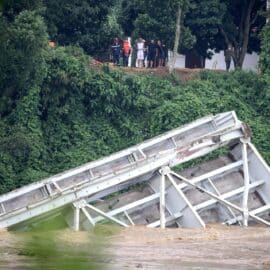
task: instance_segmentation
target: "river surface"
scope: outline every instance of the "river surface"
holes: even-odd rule
[[[90,232],[73,232],[68,230],[48,232],[15,233],[5,232],[0,232],[0,269],[6,270],[15,269],[40,269],[75,270],[140,269],[159,270],[188,269],[197,270],[214,269],[227,270],[235,269],[252,270],[257,269],[270,270],[270,228],[262,227],[254,227],[244,228],[233,226],[210,225],[205,229],[153,229],[142,227],[135,227],[124,229],[112,226],[99,226]]]

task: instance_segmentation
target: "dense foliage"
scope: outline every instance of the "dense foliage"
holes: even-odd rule
[[[34,11],[22,11],[19,15],[15,17],[14,21],[10,22],[6,17],[0,15],[0,90],[0,116],[11,111],[15,104],[15,101],[26,94],[29,88],[37,86],[41,83],[45,75],[46,71],[44,56],[48,38],[45,25],[41,17]]]
[[[181,0],[181,5],[182,13],[180,43],[179,49],[184,53],[191,49],[196,54],[200,56],[204,59],[211,56],[209,49],[220,51],[226,49],[230,43],[234,47],[233,59],[236,67],[241,69],[246,52],[259,51],[260,47],[259,34],[265,22],[262,12],[265,8],[265,0],[209,0],[193,0],[187,1]],[[175,36],[175,22],[178,0],[163,1],[159,0],[123,0],[121,9],[118,18],[120,24],[126,34],[131,35],[135,38],[141,36],[147,39],[153,38],[158,39],[162,39],[171,50],[173,46],[173,40]]]
[[[268,22],[261,33],[262,42],[261,47],[262,47],[262,51],[260,55],[260,65],[262,72],[270,72],[270,34],[270,25]]]
[[[103,71],[93,70],[88,67],[89,58],[79,49],[70,47],[47,50],[45,59],[47,74],[40,87],[31,87],[25,95],[16,100],[16,107],[9,113],[0,119],[0,191],[3,192],[78,165],[132,145],[170,129],[211,113],[217,113],[229,110],[235,110],[241,119],[250,124],[254,133],[254,141],[266,159],[270,162],[270,143],[265,139],[270,137],[270,108],[269,91],[270,80],[265,77],[260,77],[252,73],[239,72],[228,74],[215,74],[208,72],[202,72],[201,78],[183,83],[172,77],[165,79],[147,76],[128,75],[120,71],[109,69],[105,66]]]
[[[110,27],[109,18],[109,14],[113,1],[109,0],[96,1],[90,0],[57,0],[59,1],[51,0],[44,0],[45,11],[44,14],[51,39],[55,41],[60,45],[80,45],[88,54],[95,55],[100,53],[104,53],[110,44],[114,35],[119,35],[118,28],[114,29]]]
[[[123,0],[120,12],[119,13],[118,20],[125,34],[130,35],[135,39],[141,37],[150,42],[150,39],[161,40],[172,50],[174,42],[175,36],[176,18],[179,2],[182,10],[181,29],[180,48],[191,48],[195,42],[196,38],[191,33],[189,28],[185,27],[184,20],[186,12],[189,7],[188,1],[184,0],[167,0],[169,1],[151,0],[144,1],[142,0],[131,0],[133,1]]]
[[[270,162],[270,144],[267,140],[270,136],[270,93],[269,62],[269,26],[264,29],[261,64],[264,75],[240,72],[230,73],[217,73],[203,72],[200,78],[187,82],[183,82],[173,75],[167,79],[150,76],[140,76],[130,75],[118,70],[110,70],[106,65],[101,71],[89,68],[90,57],[84,54],[83,48],[72,46],[49,48],[48,44],[47,23],[52,36],[54,27],[57,39],[61,37],[61,27],[66,30],[67,25],[57,24],[57,18],[51,18],[51,12],[44,20],[44,15],[49,9],[49,3],[53,6],[59,3],[47,1],[47,11],[41,1],[25,0],[5,0],[0,15],[0,194],[18,187],[111,153],[137,143],[175,127],[211,113],[217,113],[229,110],[236,110],[237,114],[252,127],[254,134],[254,141],[265,158]],[[95,14],[91,15],[92,10],[85,9],[85,22],[102,17],[95,27],[108,24],[110,29],[117,25],[115,15],[107,13],[106,7],[101,8],[105,1],[96,1],[99,6]],[[64,44],[77,43],[82,46],[81,40],[85,39],[90,51],[99,51],[89,39],[98,39],[89,25],[89,32],[84,32],[82,25],[72,42],[73,32],[63,40],[58,40]],[[76,10],[71,8],[68,3],[78,5],[78,10],[82,10],[80,5],[95,3],[91,1],[63,1],[63,10],[68,9],[72,15],[68,25],[72,26],[72,20],[79,20]],[[106,39],[110,39],[109,30],[104,30]],[[157,9],[153,15],[162,14],[163,10]],[[144,16],[151,9],[146,4]],[[61,19],[65,21],[65,16],[61,13]],[[50,7],[56,13],[60,11]],[[172,8],[165,11],[172,12]],[[69,37],[70,41],[65,42]]]

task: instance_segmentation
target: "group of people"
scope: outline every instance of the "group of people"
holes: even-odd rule
[[[120,60],[121,54],[123,59],[123,66],[127,67],[128,65],[129,57],[132,56],[132,60],[131,62],[133,67],[137,67],[139,68],[146,67],[153,68],[166,66],[168,58],[168,50],[165,44],[163,44],[159,39],[156,43],[153,39],[147,44],[145,40],[141,38],[137,39],[133,48],[130,44],[128,38],[121,42],[119,38],[114,38],[114,42],[111,47],[112,53],[113,62],[116,66],[120,64]]]

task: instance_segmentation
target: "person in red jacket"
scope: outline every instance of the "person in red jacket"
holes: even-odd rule
[[[129,42],[126,38],[123,42],[122,53],[123,51],[123,63],[124,67],[127,67],[128,65],[128,60],[131,53],[131,47]]]

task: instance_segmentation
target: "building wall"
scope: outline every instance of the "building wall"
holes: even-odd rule
[[[185,68],[185,64],[186,62],[185,57],[186,59],[185,55],[177,54],[175,66],[177,68]],[[169,66],[172,57],[172,53],[174,52],[170,51],[168,53],[169,62],[168,64]]]
[[[215,53],[212,57],[212,59],[206,59],[205,64],[205,68],[208,69],[213,69],[226,70],[225,60],[223,51],[219,52],[221,53]],[[259,57],[257,53],[253,52],[252,54],[246,54],[243,65],[243,69],[246,70],[250,70],[255,71],[257,70]],[[234,65],[232,60],[230,70],[234,70]]]

